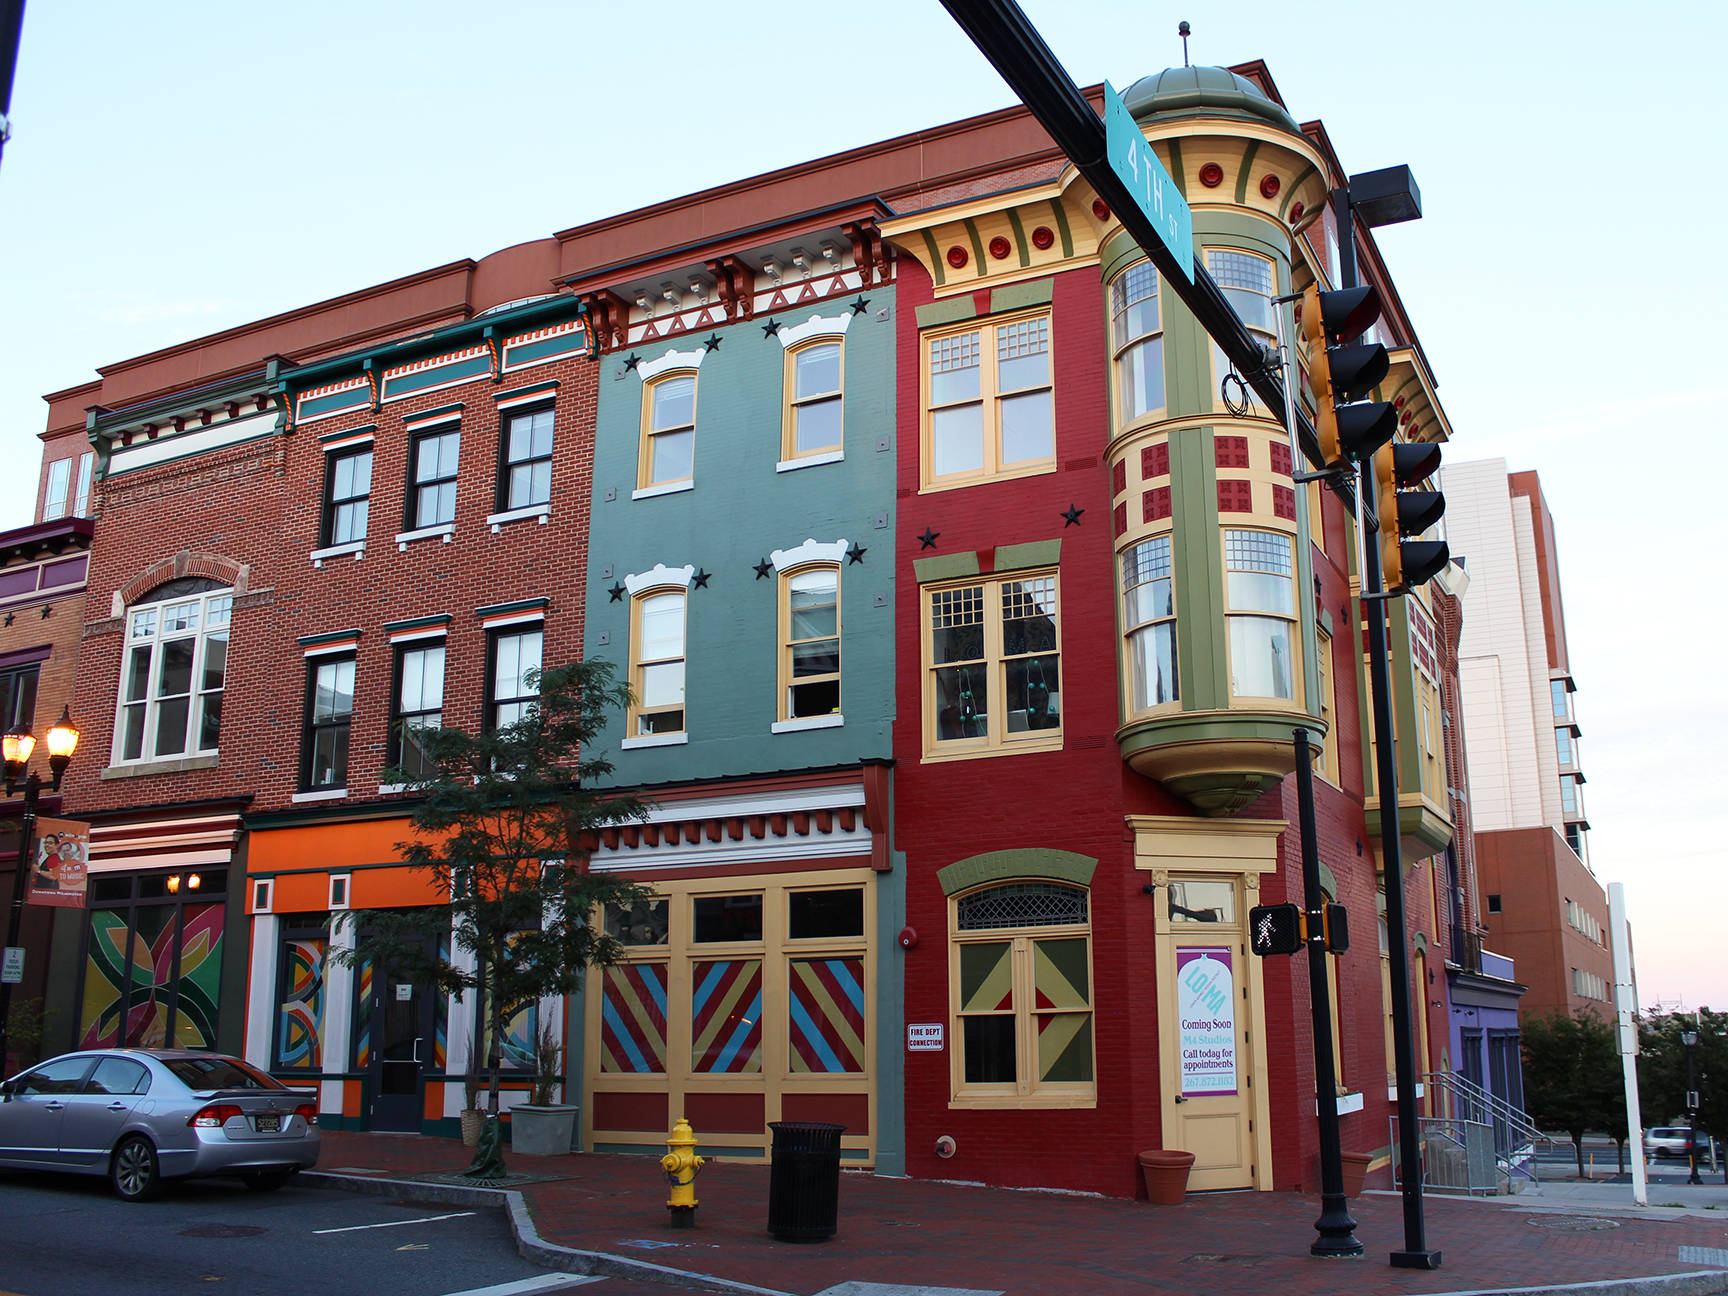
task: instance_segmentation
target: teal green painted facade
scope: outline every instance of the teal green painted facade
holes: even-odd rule
[[[863,758],[889,758],[893,705],[895,390],[893,289],[873,286],[864,313],[837,299],[775,317],[787,329],[818,315],[850,315],[844,342],[843,459],[776,472],[780,460],[785,350],[759,319],[713,332],[721,344],[705,352],[699,334],[633,348],[648,363],[673,350],[702,352],[697,384],[692,488],[635,500],[644,385],[621,350],[601,357],[585,635],[585,656],[610,660],[624,677],[629,663],[631,599],[608,593],[632,573],[689,565],[711,574],[705,588],[689,588],[686,618],[686,744],[621,750],[622,719],[616,720],[601,743],[621,784],[646,785],[857,764]],[[843,561],[840,572],[842,726],[776,734],[779,580],[752,570],[775,550],[793,549],[808,539],[863,548],[861,561]]]

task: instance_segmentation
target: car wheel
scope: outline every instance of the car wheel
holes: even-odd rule
[[[246,1187],[253,1192],[270,1192],[278,1190],[283,1187],[290,1181],[294,1174],[293,1170],[282,1170],[250,1173],[243,1177]]]
[[[111,1157],[110,1178],[115,1193],[123,1200],[137,1202],[152,1200],[162,1191],[162,1182],[156,1150],[148,1139],[139,1135],[132,1135],[122,1140],[116,1147]]]

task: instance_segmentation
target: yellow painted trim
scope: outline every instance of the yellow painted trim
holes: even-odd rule
[[[1055,399],[1055,330],[1051,306],[1045,305],[1036,308],[975,318],[922,331],[919,340],[920,388],[920,491],[950,489],[1056,471]],[[1048,354],[1050,362],[1051,424],[1051,452],[1049,457],[1006,464],[1001,463],[1001,401],[996,335],[999,328],[1041,318],[1048,326]],[[983,467],[978,472],[933,476],[933,424],[931,358],[933,343],[969,333],[978,333],[980,415],[983,426]],[[1017,389],[1017,395],[1039,388]],[[956,402],[955,409],[974,402]]]
[[[866,1158],[842,1163],[862,1168],[874,1166],[879,1127],[878,1059],[874,991],[877,979],[876,875],[866,867],[782,874],[669,879],[648,884],[669,903],[668,943],[627,948],[622,963],[663,963],[667,965],[666,1074],[601,1072],[601,971],[586,978],[584,1094],[589,1114],[584,1149],[599,1152],[612,1145],[662,1143],[667,1131],[598,1129],[592,1124],[595,1092],[667,1094],[669,1120],[677,1120],[690,1093],[760,1093],[764,1100],[764,1123],[782,1119],[782,1103],[786,1095],[831,1092],[867,1092],[870,1133],[842,1135],[842,1150],[864,1150]],[[866,994],[862,1039],[864,1071],[831,1075],[794,1072],[791,1068],[789,1021],[790,962],[812,957],[860,957]],[[735,1075],[692,1072],[692,963],[730,958],[760,958],[763,1002],[762,1070]],[[795,891],[860,889],[864,891],[862,936],[792,941],[787,934],[789,894]],[[697,895],[763,895],[763,941],[696,944],[693,940],[693,905]],[[766,1127],[759,1133],[712,1133],[696,1128],[707,1156],[707,1146],[768,1150],[772,1139]],[[715,1159],[758,1160],[720,1152]]]
[[[783,361],[783,407],[781,461],[788,462],[841,450],[844,445],[845,335],[836,333],[813,336],[787,349]],[[799,451],[796,447],[795,425],[797,408],[801,405],[820,402],[837,397],[841,406],[841,424],[839,438],[831,444]],[[835,346],[839,353],[839,382],[833,393],[825,393],[800,400],[796,394],[796,357],[803,352],[824,346]]]
[[[689,476],[656,481],[651,478],[652,450],[652,439],[659,435],[688,431],[694,436],[698,400],[700,396],[699,370],[693,367],[675,369],[658,375],[643,385],[640,419],[639,454],[637,488],[642,489],[693,480],[694,445],[692,449],[692,470]],[[658,428],[651,427],[654,391],[667,381],[689,377],[694,385],[690,423]]]

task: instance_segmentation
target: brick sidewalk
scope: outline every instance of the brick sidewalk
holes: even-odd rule
[[[1691,1214],[1539,1211],[1500,1201],[1425,1197],[1428,1245],[1444,1251],[1443,1269],[1429,1273],[1391,1269],[1386,1256],[1403,1242],[1400,1198],[1373,1193],[1350,1203],[1368,1254],[1361,1261],[1321,1261],[1308,1256],[1318,1199],[1292,1193],[1242,1193],[1192,1197],[1182,1207],[851,1174],[842,1177],[838,1237],[824,1244],[779,1244],[765,1233],[768,1169],[755,1164],[709,1164],[696,1183],[701,1204],[695,1231],[668,1229],[663,1175],[647,1157],[600,1155],[535,1158],[506,1156],[515,1173],[559,1176],[519,1187],[538,1232],[551,1243],[806,1296],[847,1280],[1001,1290],[1013,1296],[1152,1292],[1215,1296],[1296,1296],[1351,1291],[1398,1293],[1477,1292],[1709,1271],[1709,1265],[1681,1261],[1681,1248],[1728,1249],[1728,1188],[1723,1189],[1723,1220]],[[451,1140],[415,1136],[326,1132],[319,1170],[365,1178],[459,1171],[467,1165],[468,1151]],[[1728,1292],[1728,1271],[1718,1281],[1687,1285],[1688,1292]]]

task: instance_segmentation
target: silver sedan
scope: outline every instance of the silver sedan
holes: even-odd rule
[[[165,1180],[204,1175],[236,1176],[258,1192],[279,1188],[300,1170],[316,1165],[320,1143],[315,1095],[293,1090],[242,1060],[220,1054],[168,1049],[98,1049],[65,1054],[0,1083],[0,1166],[105,1175],[121,1199],[143,1202],[159,1194]]]

